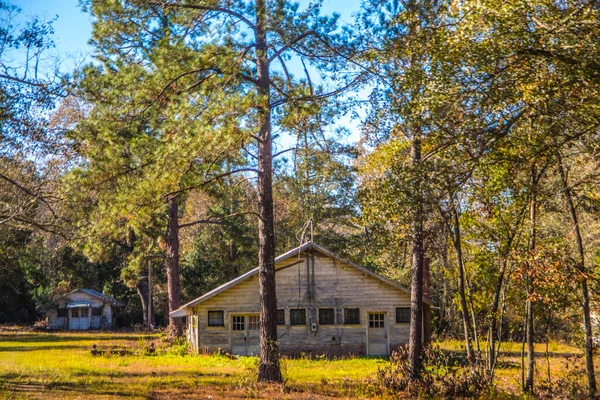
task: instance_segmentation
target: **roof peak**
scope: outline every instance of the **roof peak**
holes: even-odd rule
[[[365,274],[380,280],[389,285],[410,295],[410,290],[395,282],[348,260],[339,256],[331,251],[311,241],[309,241],[275,258],[275,264],[299,254],[308,249],[313,249],[326,256],[332,258],[355,268],[359,270]],[[258,273],[258,266],[232,280],[225,283],[197,298],[183,305],[178,309],[169,313],[173,317],[178,317],[185,316],[185,309],[196,305],[220,293],[241,282]],[[433,304],[431,300],[424,296],[423,301],[429,304]]]

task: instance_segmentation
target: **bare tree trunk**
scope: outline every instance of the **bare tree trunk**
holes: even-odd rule
[[[498,328],[497,324],[498,318],[498,311],[500,299],[504,278],[505,272],[507,268],[507,256],[503,260],[501,269],[496,283],[493,300],[490,312],[489,340],[488,349],[489,353],[488,362],[488,371],[494,371],[497,359],[496,346],[496,337]]]
[[[142,306],[143,316],[143,325],[148,328],[150,327],[148,320],[148,308],[149,304],[148,291],[148,285],[147,276],[141,275],[136,285],[136,289],[137,293],[140,298]],[[152,316],[150,323],[154,323],[154,313]]]
[[[168,220],[167,229],[165,237],[166,249],[166,269],[167,275],[168,297],[169,312],[174,311],[180,307],[181,303],[181,289],[179,269],[179,237],[178,214],[178,204],[175,195],[168,198]],[[182,323],[181,318],[174,318],[169,315],[169,326],[171,335],[178,336],[182,335]]]
[[[500,333],[502,327],[498,328],[498,312],[500,299],[505,278],[508,268],[509,256],[520,225],[525,214],[526,209],[526,205],[524,205],[520,212],[519,217],[515,225],[508,235],[507,237],[506,244],[503,254],[502,264],[496,283],[492,305],[490,313],[489,338],[488,351],[489,349],[488,367],[488,371],[493,375],[496,366],[497,358],[499,351],[499,346],[496,350],[496,338],[498,341],[498,346],[501,341]],[[504,291],[506,291],[506,287],[505,285]]]
[[[458,288],[460,299],[463,325],[465,340],[465,344],[467,355],[467,359],[469,363],[473,363],[475,360],[471,340],[473,334],[469,320],[469,312],[467,304],[465,281],[465,272],[461,241],[460,227],[458,213],[453,205],[454,233],[453,231],[454,236],[453,240],[458,262]]]
[[[526,283],[527,289],[526,312],[526,331],[527,353],[527,372],[524,387],[524,392],[532,393],[534,388],[535,353],[534,352],[534,323],[532,298],[534,291],[534,281],[531,275],[532,264],[528,262]],[[530,233],[528,250],[529,250],[529,257],[532,257],[536,246],[536,208],[537,174],[535,166],[532,166],[532,174],[530,208]]]
[[[582,276],[580,285],[582,294],[582,300],[583,316],[585,331],[585,342],[586,364],[588,383],[588,388],[591,396],[595,395],[597,389],[596,384],[593,360],[593,351],[592,330],[589,294],[587,283],[585,260],[585,256],[582,237],[578,221],[578,216],[574,204],[566,173],[563,164],[562,157],[558,148],[556,153],[563,191],[569,211],[575,234],[579,258],[579,262],[577,267]]]
[[[422,343],[423,297],[423,262],[424,258],[423,237],[424,214],[422,200],[421,177],[420,179],[421,145],[420,138],[413,138],[412,147],[412,159],[413,167],[417,175],[414,181],[414,194],[416,198],[414,216],[412,226],[413,243],[412,256],[411,287],[411,318],[409,344],[409,362],[410,378],[413,380],[419,379],[422,365],[421,355]]]
[[[258,198],[259,272],[260,310],[260,359],[258,375],[258,380],[262,382],[283,382],[280,368],[277,336],[276,313],[277,307],[275,273],[275,241],[272,186],[272,143],[269,66],[268,60],[266,26],[267,8],[265,0],[256,0],[256,15],[255,40],[259,103],[257,108],[259,129],[258,138]]]

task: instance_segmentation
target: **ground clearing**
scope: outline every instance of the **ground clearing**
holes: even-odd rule
[[[283,386],[264,386],[255,383],[257,359],[249,357],[234,359],[221,356],[186,356],[184,346],[164,347],[159,336],[129,333],[43,333],[4,329],[0,334],[0,398],[70,399],[87,398],[104,399],[123,397],[132,399],[245,398],[279,398],[302,399],[341,398],[367,398],[372,396],[365,379],[375,376],[378,368],[388,365],[386,360],[362,358],[343,360],[283,360],[283,369],[287,383]],[[498,385],[509,392],[517,393],[520,361],[517,357],[504,357],[498,373]],[[553,373],[561,369],[565,358],[556,352],[548,361]],[[447,350],[460,350],[460,342],[437,343]],[[539,365],[539,378],[543,379],[547,367],[545,358]],[[127,349],[131,353],[123,356],[109,353],[110,349]],[[107,352],[101,356],[92,356],[92,344]],[[554,350],[567,354],[578,350],[570,347],[555,347]],[[152,342],[157,346],[157,354],[148,354],[147,350]]]

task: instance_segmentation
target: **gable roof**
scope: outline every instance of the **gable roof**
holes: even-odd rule
[[[342,258],[329,250],[312,242],[308,242],[275,258],[275,264],[297,255],[309,249],[313,249],[320,253],[350,266],[403,292],[410,295],[410,290],[403,286],[391,280],[386,278],[352,262]],[[186,315],[186,309],[201,303],[258,274],[258,267],[257,267],[222,285],[187,303],[183,305],[178,309],[168,314],[172,317],[182,317]],[[432,301],[427,297],[423,295],[423,301],[428,304],[433,305]]]
[[[67,297],[70,295],[78,292],[82,292],[89,295],[100,299],[105,302],[115,306],[123,306],[124,304],[118,301],[112,297],[99,292],[93,289],[81,288],[72,291],[60,297],[63,298]]]

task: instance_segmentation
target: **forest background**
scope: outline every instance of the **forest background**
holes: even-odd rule
[[[484,352],[488,370],[494,371],[499,341],[526,341],[529,355],[525,387],[533,387],[534,342],[563,341],[585,348],[590,391],[596,390],[592,360],[594,319],[598,315],[599,231],[600,4],[591,0],[432,1],[369,1],[357,6],[353,13],[336,3],[244,2],[137,1],[81,1],[81,10],[90,17],[91,41],[84,57],[57,48],[53,28],[62,18],[26,15],[12,3],[0,1],[0,273],[0,323],[32,324],[42,318],[55,299],[78,286],[96,289],[126,302],[120,324],[146,323],[148,265],[153,270],[155,323],[181,331],[177,321],[169,320],[167,312],[254,267],[269,264],[268,252],[279,254],[299,245],[310,220],[314,230],[314,241],[366,267],[414,289],[422,287],[424,265],[429,292],[437,307],[433,325],[436,336],[463,339],[469,360]]]

